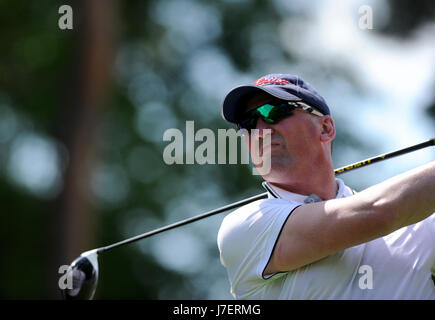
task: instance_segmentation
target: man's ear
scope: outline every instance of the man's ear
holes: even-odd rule
[[[335,137],[336,134],[334,121],[333,120],[330,116],[326,115],[327,116],[322,117],[321,124],[321,133],[320,137],[322,142],[327,142],[332,141]]]

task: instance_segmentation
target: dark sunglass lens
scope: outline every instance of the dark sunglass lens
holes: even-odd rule
[[[285,117],[291,114],[291,110],[288,106],[288,105],[280,103],[276,103],[278,104],[268,104],[264,105],[257,109],[260,113],[262,117],[263,120],[268,123],[275,123],[279,121]]]
[[[256,109],[258,111],[262,118],[269,118],[270,114],[272,111],[272,110],[276,108],[276,106],[270,104],[266,104]]]
[[[254,129],[256,127],[256,123],[257,123],[258,116],[252,116],[246,119],[241,122],[240,127],[249,130]]]
[[[269,116],[270,118],[276,120],[274,121],[278,121],[291,114],[292,113],[292,109],[289,106],[285,105],[281,105],[274,108],[273,108],[269,114]]]
[[[244,115],[243,119],[240,124],[240,127],[250,130],[256,128],[258,117],[259,119],[260,114],[257,109],[255,109],[248,112]]]
[[[289,105],[285,103],[278,102],[276,103],[272,103],[263,105],[249,112],[245,115],[245,119],[240,123],[240,127],[250,130],[256,128],[258,118],[261,117],[264,122],[271,123],[275,123],[288,116],[292,114],[292,109]]]

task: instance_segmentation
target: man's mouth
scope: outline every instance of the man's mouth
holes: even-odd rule
[[[280,143],[276,141],[276,142],[265,143],[261,143],[260,146],[260,155],[262,156],[265,151],[273,149],[278,147],[279,145],[280,147]]]

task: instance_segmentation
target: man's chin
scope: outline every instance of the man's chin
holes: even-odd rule
[[[283,173],[285,173],[289,168],[290,164],[287,157],[284,161],[281,157],[276,157],[272,156],[270,159],[270,166],[265,166],[263,162],[263,166],[255,166],[258,172],[265,180],[269,181],[280,180],[280,176],[282,178]]]
[[[266,180],[273,179],[273,178],[278,176],[279,174],[279,172],[277,172],[276,168],[269,167],[265,166],[255,166],[258,173]]]

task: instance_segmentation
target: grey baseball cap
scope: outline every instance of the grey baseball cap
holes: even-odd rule
[[[225,120],[233,123],[237,123],[243,109],[243,103],[248,98],[254,94],[263,92],[280,99],[288,101],[298,101],[305,102],[325,115],[330,115],[330,110],[325,100],[312,86],[297,75],[289,74],[268,74],[258,79],[252,84],[239,86],[231,90],[225,97],[222,107],[222,115]]]

